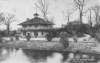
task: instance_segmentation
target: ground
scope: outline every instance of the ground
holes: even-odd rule
[[[9,41],[4,41],[1,45],[1,46],[12,47],[20,48],[29,49],[51,49],[58,48],[56,49],[62,48],[62,46],[59,41],[60,40],[56,38],[51,41],[44,40],[44,38],[39,40],[40,39],[35,39],[34,41],[34,38],[29,41],[25,40]]]
[[[49,43],[46,39],[45,41],[45,38],[40,38],[42,39],[37,38],[37,39],[34,38],[29,41],[25,40],[13,41],[7,41],[3,43],[0,43],[0,46],[9,47],[19,48],[28,49],[42,50],[62,50],[63,48],[63,46],[59,40],[59,38],[56,38],[54,39],[50,42]],[[78,38],[78,42],[77,43],[73,42],[72,38],[70,38],[70,40],[69,44],[70,42],[69,49],[78,50],[76,49],[81,50],[82,50],[85,51],[83,50],[88,51],[92,51],[90,50],[100,52],[99,47],[100,49],[100,45],[97,41],[96,42],[94,38],[89,39],[91,38],[89,37],[85,37],[81,38]]]

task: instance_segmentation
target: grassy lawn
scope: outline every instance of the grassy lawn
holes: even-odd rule
[[[33,40],[29,41],[22,40],[18,41],[9,41],[5,43],[1,43],[0,46],[9,47],[21,48],[26,49],[41,49],[39,50],[43,49],[41,50],[45,49],[43,50],[56,49],[61,49],[62,47],[62,45],[57,41],[53,41],[49,42],[44,40]]]
[[[29,41],[23,40],[19,40],[21,41],[9,41],[4,43],[0,43],[0,46],[5,47],[18,48],[27,49],[40,50],[54,50],[59,51],[64,50],[63,47],[63,45],[58,41],[53,41],[49,42],[44,40],[33,40]],[[65,49],[65,51],[74,51],[79,50],[85,52],[85,51],[90,53],[95,52],[97,52],[92,50],[91,50],[90,46],[89,48],[86,47],[87,45],[88,44],[84,45],[86,44],[82,45],[81,43],[76,43],[72,42],[72,44],[70,41],[70,45],[69,48]],[[100,48],[100,47],[99,46],[99,48]]]

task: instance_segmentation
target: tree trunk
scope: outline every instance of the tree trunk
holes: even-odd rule
[[[68,16],[68,21],[67,23],[71,22],[69,20],[70,20],[70,16]]]
[[[92,20],[91,13],[91,9],[90,11],[90,15],[89,20],[90,24],[89,22],[90,26],[92,26]]]
[[[98,24],[97,19],[97,15],[95,19],[96,21],[97,26]]]
[[[96,23],[98,26],[99,22],[99,16],[97,12],[96,14]]]
[[[10,31],[10,24],[7,24],[7,34],[9,37]]]
[[[80,14],[80,24],[83,24],[82,18],[83,14],[81,9]]]
[[[43,16],[44,20],[48,21],[47,20],[47,16],[46,11],[42,11]]]

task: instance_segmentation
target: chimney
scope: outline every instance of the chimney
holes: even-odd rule
[[[40,14],[36,13],[35,12],[34,17],[38,17],[39,15]]]

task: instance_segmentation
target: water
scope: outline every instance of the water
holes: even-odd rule
[[[16,50],[16,49],[6,49],[4,48],[2,49],[1,54],[2,56],[0,58],[3,58],[3,60],[0,61],[0,63],[62,63],[62,60],[63,60],[63,55],[59,53],[54,53],[51,56],[47,56],[46,59],[43,59],[41,58],[41,59],[39,59],[38,61],[33,58],[29,57],[24,53],[22,49]],[[4,58],[3,57],[4,57]]]
[[[44,55],[46,58],[47,59],[45,59],[41,57],[42,58],[38,58],[38,60],[31,56],[32,55],[27,56],[29,55],[26,55],[25,51],[22,50],[24,49],[18,49],[18,50],[10,48],[9,49],[5,48],[1,48],[0,51],[0,63],[69,63],[69,61],[71,61],[75,56],[75,54],[71,53],[69,53],[67,57],[68,57],[64,62],[63,60],[65,56],[61,53],[55,52],[50,55],[45,56],[46,55]],[[39,55],[35,55],[40,57],[41,54],[43,56],[42,54],[44,53],[38,53],[40,54]],[[30,51],[33,55],[34,57],[35,53],[34,52]],[[96,63],[100,63],[100,61],[99,61]],[[29,52],[29,51],[28,50],[28,52]]]
[[[13,50],[12,52],[11,50],[8,56],[8,58],[3,61],[0,62],[1,63],[31,63],[24,53],[23,53],[22,49],[17,50],[19,51]]]

